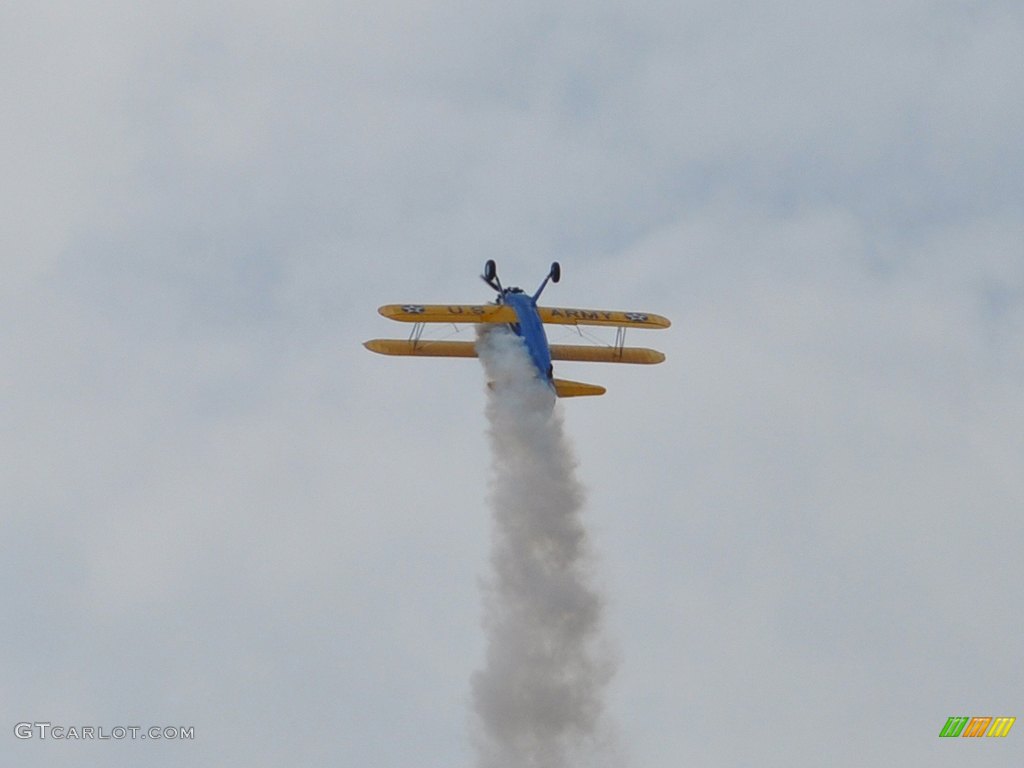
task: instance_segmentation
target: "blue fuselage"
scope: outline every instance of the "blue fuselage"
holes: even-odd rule
[[[527,294],[512,289],[504,292],[501,301],[515,310],[518,322],[511,325],[512,330],[523,339],[531,360],[535,366],[541,379],[551,384],[553,379],[550,350],[543,323],[538,312],[535,299]]]

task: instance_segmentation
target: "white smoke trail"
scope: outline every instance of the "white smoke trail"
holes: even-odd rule
[[[486,666],[472,677],[473,704],[481,728],[477,741],[480,768],[550,768],[618,763],[602,718],[604,688],[614,671],[599,637],[603,600],[590,584],[587,535],[580,518],[583,496],[551,389],[538,378],[521,339],[503,328],[483,327],[476,345],[491,387],[487,407],[494,466],[490,499],[494,518],[493,573],[484,586],[484,626],[487,636]]]

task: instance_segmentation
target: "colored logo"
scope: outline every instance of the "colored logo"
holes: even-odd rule
[[[1016,719],[1015,717],[954,717],[948,718],[939,735],[941,737],[1004,737],[1008,735]]]

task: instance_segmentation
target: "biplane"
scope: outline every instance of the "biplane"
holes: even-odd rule
[[[531,295],[516,287],[503,287],[497,275],[495,261],[487,260],[481,279],[498,293],[495,303],[479,305],[428,305],[416,304],[386,305],[379,308],[379,313],[390,319],[414,324],[409,338],[404,340],[376,339],[364,342],[365,348],[380,354],[405,356],[470,358],[478,356],[474,342],[422,339],[424,325],[430,323],[481,323],[505,325],[522,339],[539,378],[547,382],[558,397],[592,396],[605,394],[603,386],[554,378],[552,361],[574,361],[643,364],[657,364],[665,359],[664,354],[655,350],[625,346],[625,335],[628,328],[662,329],[671,326],[668,319],[652,313],[578,309],[538,306],[537,302],[549,281],[558,284],[561,274],[559,262],[554,262],[537,291]],[[617,328],[615,345],[609,346],[549,344],[543,324],[583,326],[609,326]]]

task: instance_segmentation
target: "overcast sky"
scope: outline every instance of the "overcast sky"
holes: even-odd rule
[[[620,660],[606,703],[629,766],[704,766],[1021,765],[1024,724],[1000,741],[938,739],[948,715],[1024,715],[1024,471],[1024,8],[1015,1],[582,2],[27,2],[0,7],[0,321],[0,712],[2,763],[21,766],[471,766],[469,677],[483,662],[480,585],[490,548],[483,374],[475,361],[395,360],[368,354],[361,341],[407,333],[374,312],[384,302],[484,302],[481,263],[495,257],[503,280],[533,289],[556,258],[564,278],[545,292],[547,303],[663,313],[673,328],[628,339],[667,352],[666,364],[648,369],[562,363],[560,376],[608,386],[607,396],[563,404],[608,608],[604,629]],[[12,731],[21,720],[97,726],[195,726],[194,742],[22,742]]]

